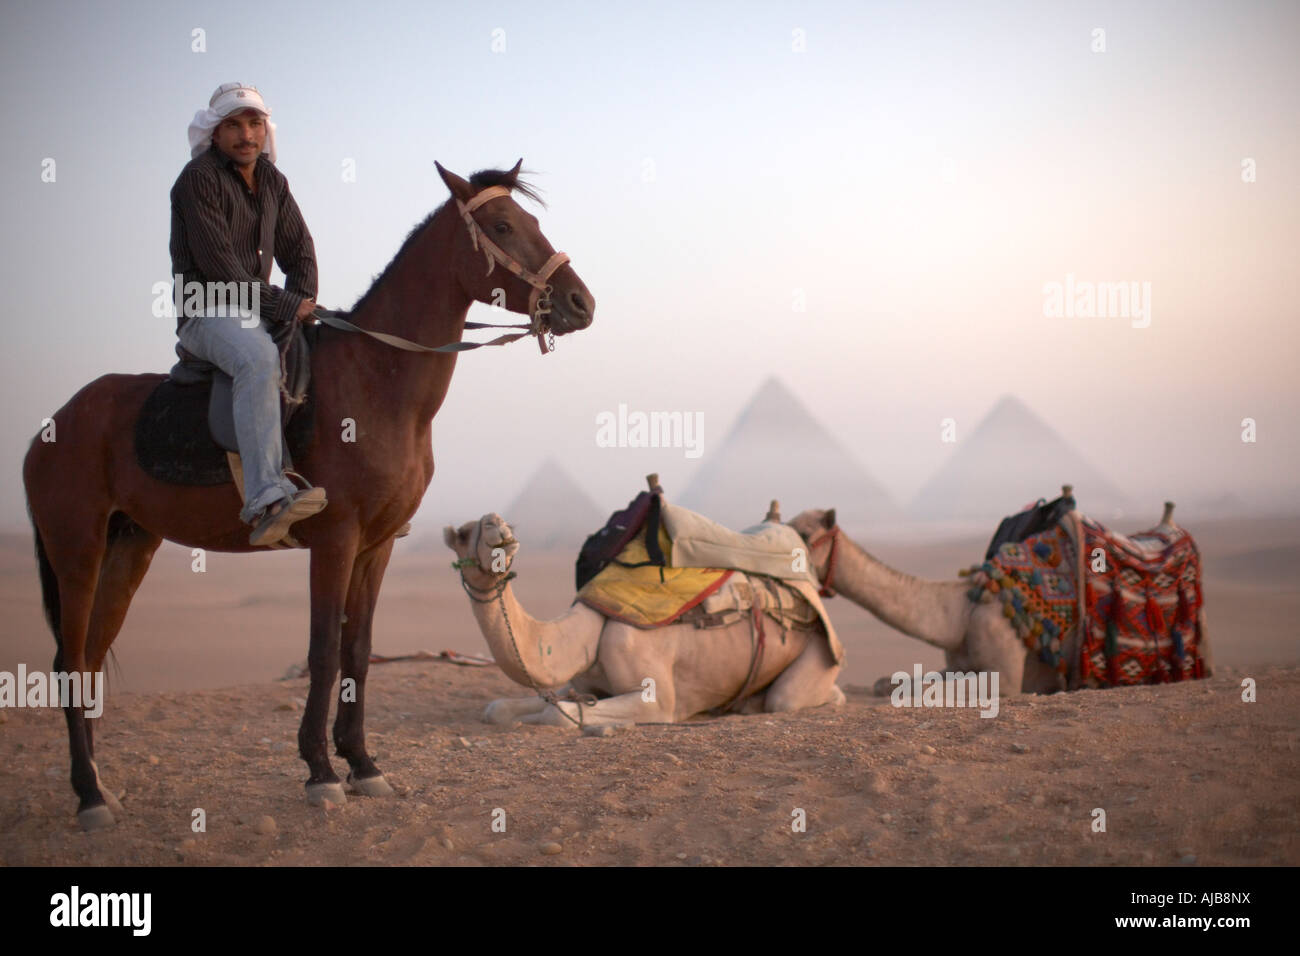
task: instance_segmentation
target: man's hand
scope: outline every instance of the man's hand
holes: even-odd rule
[[[314,299],[304,299],[298,308],[295,317],[298,322],[307,321],[316,307]]]

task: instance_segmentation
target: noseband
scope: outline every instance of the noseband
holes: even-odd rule
[[[493,198],[511,196],[511,190],[503,186],[491,186],[482,190],[466,203],[457,199],[457,205],[469,231],[474,250],[484,252],[487,269],[485,275],[490,275],[497,263],[533,287],[529,299],[528,312],[531,322],[528,334],[537,336],[542,353],[554,350],[554,336],[549,327],[549,314],[552,310],[550,298],[553,288],[548,281],[555,271],[571,260],[564,252],[555,252],[536,274],[526,268],[497,245],[486,233],[473,217],[473,211]]]

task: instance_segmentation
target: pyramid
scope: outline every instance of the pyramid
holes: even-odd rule
[[[561,466],[552,459],[547,459],[530,478],[502,515],[515,531],[522,546],[531,550],[558,550],[576,554],[586,538],[603,525],[608,515],[598,507]]]
[[[957,520],[978,519],[992,523],[1041,497],[1050,500],[1059,495],[1062,485],[1071,483],[1080,511],[1105,522],[1133,508],[1122,492],[1077,453],[1056,431],[1030,411],[1018,398],[1004,395],[966,438],[959,434],[955,451],[945,465],[925,484],[908,511],[915,517],[932,520]]]
[[[843,526],[858,529],[873,521],[897,517],[897,509],[888,494],[780,381],[769,377],[746,405],[726,438],[712,450],[706,446],[703,463],[681,497],[674,497],[670,488],[668,498],[733,529],[742,529],[762,521],[771,498],[779,499],[785,521],[804,509],[836,507]]]

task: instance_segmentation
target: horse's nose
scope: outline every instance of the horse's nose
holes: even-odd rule
[[[592,323],[594,315],[594,304],[589,295],[584,295],[581,291],[573,290],[568,297],[568,303],[573,325],[575,330],[587,328]]]

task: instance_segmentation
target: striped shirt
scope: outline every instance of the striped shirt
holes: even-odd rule
[[[264,154],[258,157],[255,169],[257,193],[249,189],[234,162],[214,145],[186,165],[173,185],[170,247],[173,275],[183,276],[183,282],[250,283],[245,296],[250,298],[256,284],[259,315],[271,326],[293,320],[302,301],[316,296],[318,277],[313,241],[285,178]],[[287,279],[284,289],[269,284],[273,257]],[[178,310],[177,331],[187,319],[184,308]]]

